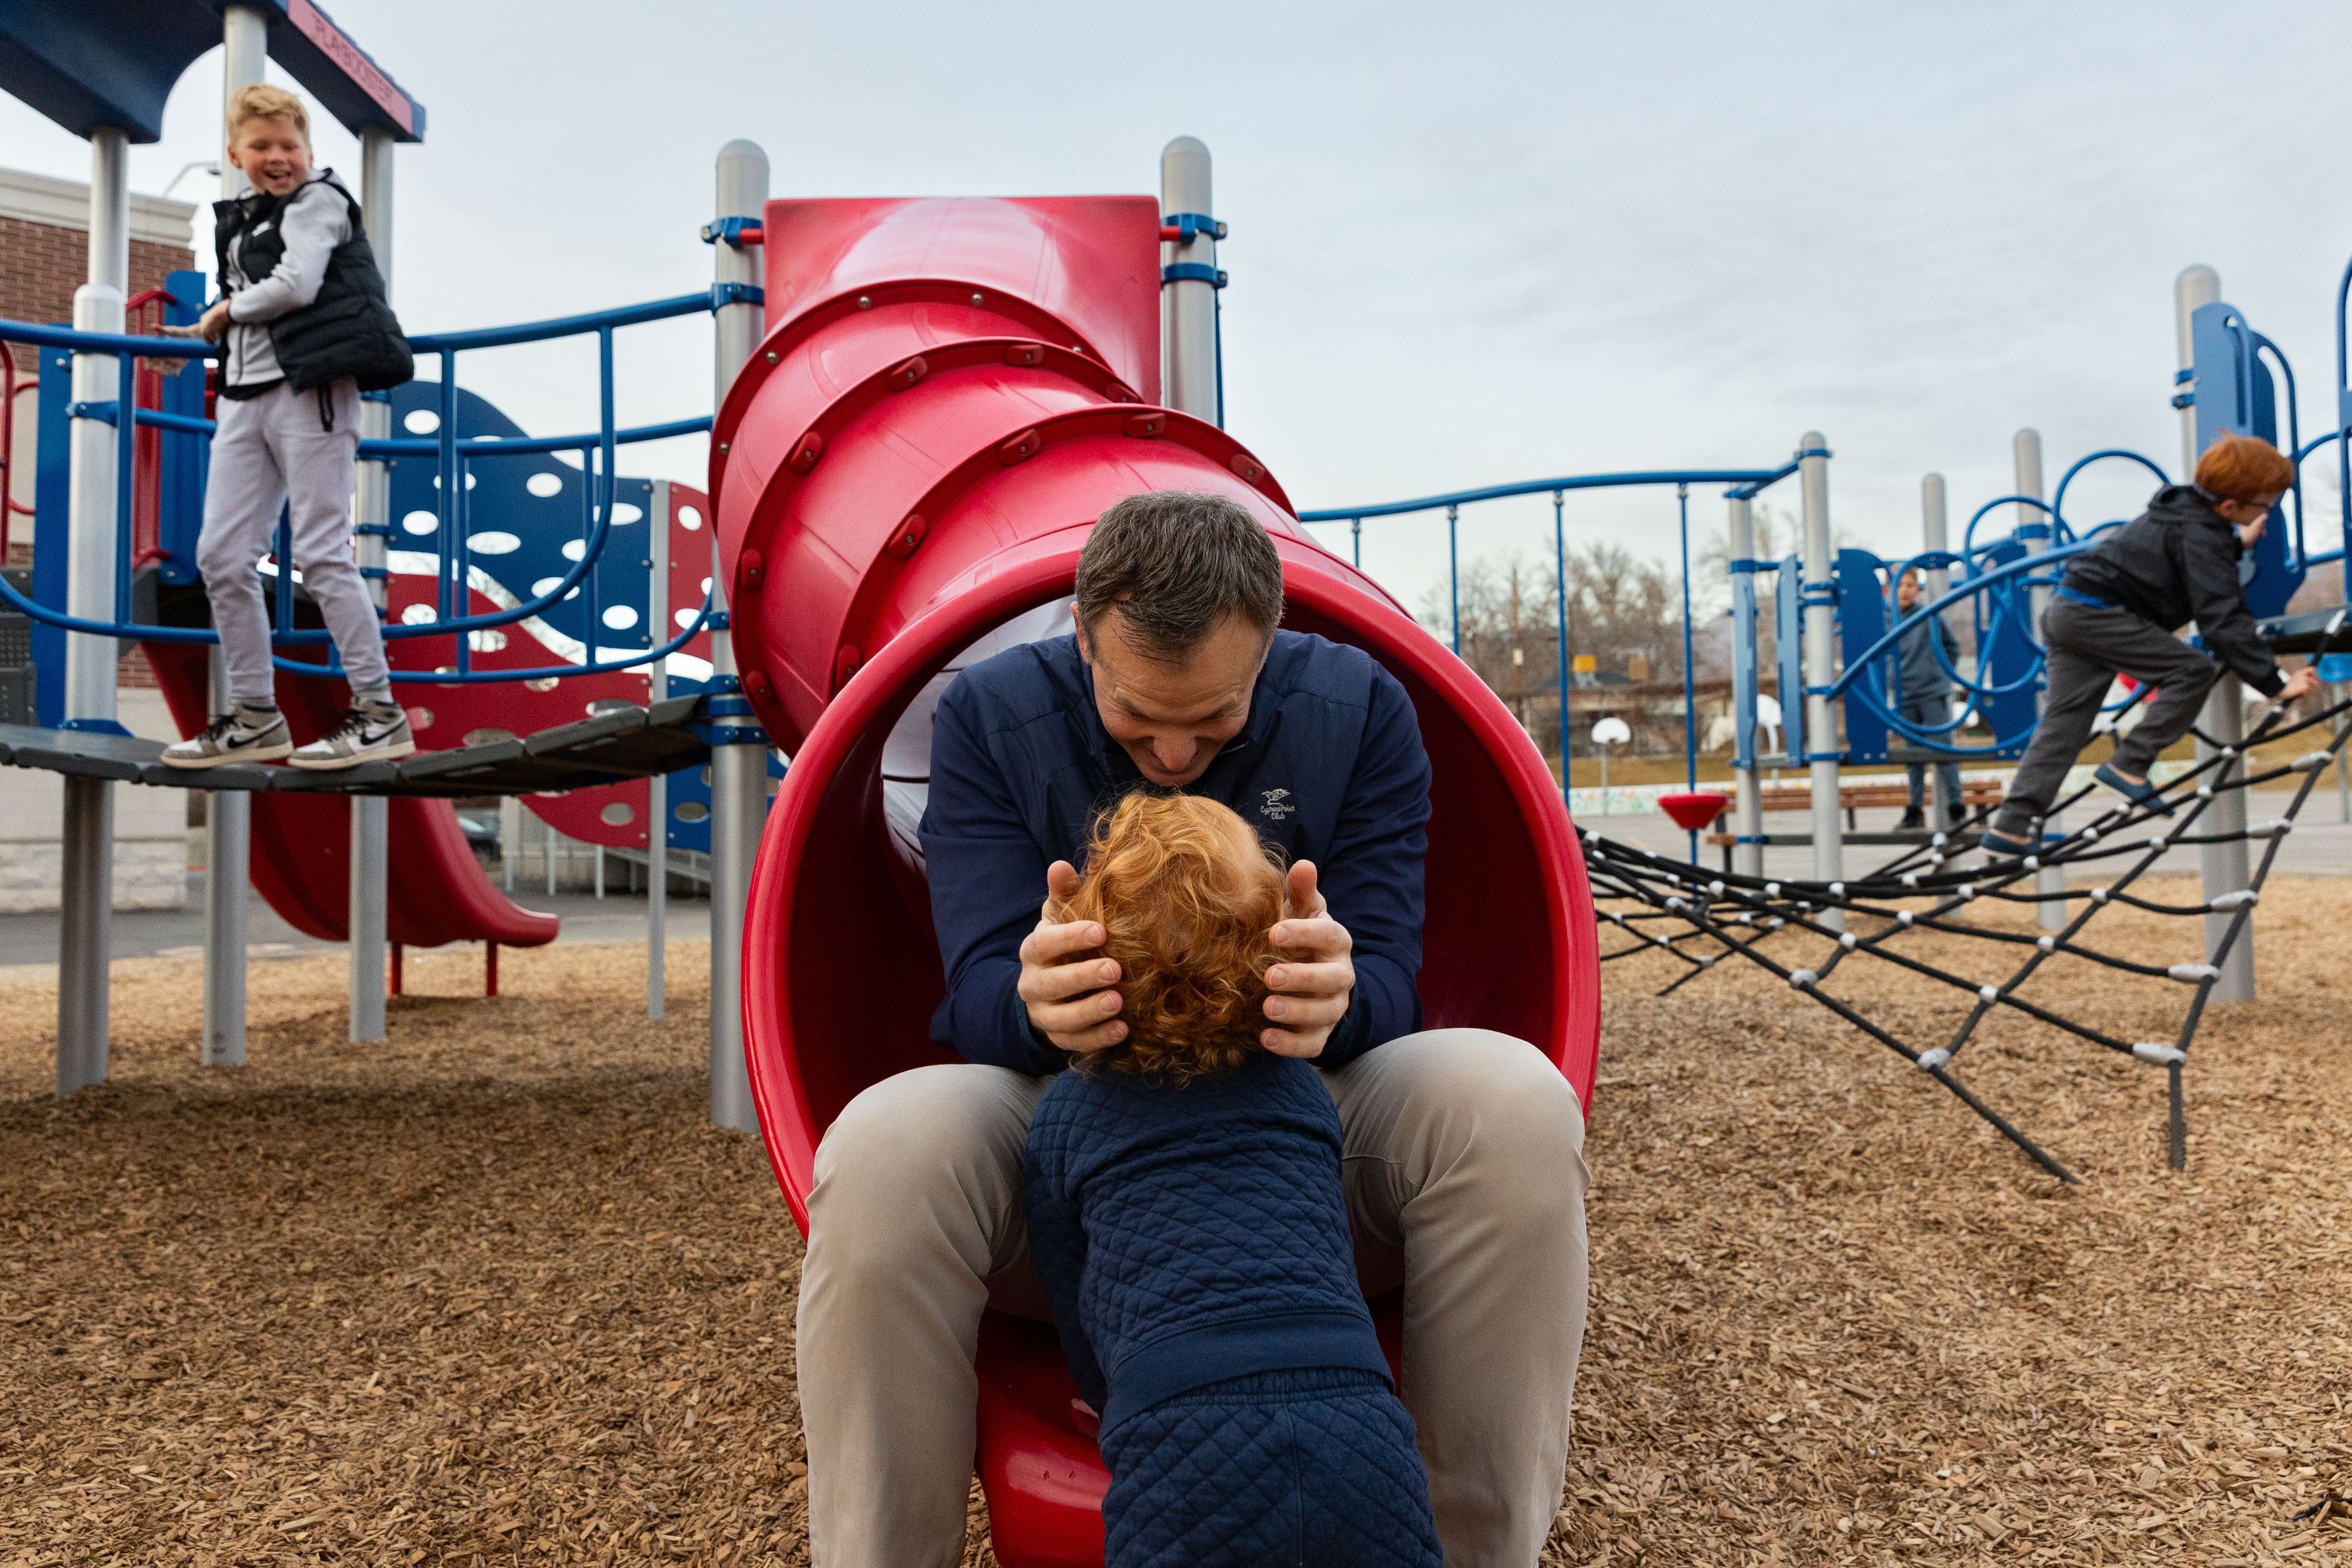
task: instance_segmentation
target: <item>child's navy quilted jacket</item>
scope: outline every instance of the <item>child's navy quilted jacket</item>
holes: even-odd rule
[[[1104,1505],[1111,1568],[1205,1563],[1437,1565],[1438,1557],[1422,1466],[1357,1282],[1340,1177],[1340,1125],[1317,1071],[1304,1062],[1262,1054],[1234,1071],[1181,1085],[1118,1072],[1063,1073],[1045,1091],[1030,1126],[1024,1181],[1030,1245],[1076,1381],[1102,1417],[1102,1446],[1114,1479]]]

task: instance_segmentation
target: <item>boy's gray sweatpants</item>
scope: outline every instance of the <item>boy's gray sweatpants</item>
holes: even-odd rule
[[[2221,670],[2214,661],[2148,621],[2122,608],[2098,608],[2054,596],[2043,615],[2042,628],[2048,658],[2046,696],[2041,721],[1992,826],[2010,837],[2026,837],[2051,805],[2086,742],[2116,675],[2121,673],[2157,689],[2157,694],[2136,727],[2116,742],[2112,760],[2118,772],[2143,778],[2158,754],[2190,729]]]
[[[1549,1061],[1525,1042],[1485,1030],[1452,1027],[1396,1038],[1323,1075],[1343,1126],[1343,1178],[1360,1275],[1370,1294],[1403,1285],[1403,1400],[1415,1422],[1447,1568],[1533,1568],[1561,1501],[1588,1289],[1583,1118],[1574,1091]],[[957,1064],[916,1068],[869,1087],[841,1111],[819,1145],[799,1304],[796,1362],[808,1464],[812,1559],[817,1568],[954,1568],[963,1554],[968,1486],[974,1468],[977,1335],[987,1306],[1044,1319],[1048,1307],[1032,1269],[1019,1197],[1026,1127],[1045,1081],[990,1065]]]
[[[351,512],[356,472],[360,399],[354,381],[343,380],[323,389],[297,394],[285,382],[251,399],[218,398],[203,524],[196,552],[224,655],[233,700],[273,701],[274,686],[265,584],[255,567],[270,551],[281,505],[289,509],[292,561],[334,640],[354,691],[382,688],[389,679],[379,620],[353,557]]]

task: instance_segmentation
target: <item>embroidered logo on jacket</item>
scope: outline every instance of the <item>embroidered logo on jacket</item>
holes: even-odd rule
[[[1278,788],[1263,792],[1263,802],[1261,815],[1270,820],[1280,821],[1294,814],[1297,808],[1289,797],[1291,794],[1287,789]]]

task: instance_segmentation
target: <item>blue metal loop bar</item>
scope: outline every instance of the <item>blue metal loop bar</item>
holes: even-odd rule
[[[2071,537],[2071,530],[2063,517],[2063,502],[2068,488],[2078,474],[2092,465],[2104,460],[2119,459],[2137,463],[2150,471],[2161,486],[2171,482],[2165,469],[2151,458],[2132,450],[2122,448],[2104,448],[2090,453],[2078,459],[2065,470],[2055,488],[2050,506],[2050,510],[2063,539]]]
[[[1225,288],[1229,280],[1228,274],[1223,270],[1205,263],[1171,263],[1162,268],[1162,284],[1187,280],[1205,282],[1219,289]]]
[[[1161,227],[1177,229],[1174,243],[1190,244],[1204,232],[1220,242],[1228,237],[1228,225],[1207,215],[1193,213],[1179,213],[1162,216]]]

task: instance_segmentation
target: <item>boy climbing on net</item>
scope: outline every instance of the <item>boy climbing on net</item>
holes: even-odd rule
[[[2295,480],[2294,464],[2276,447],[2258,438],[2224,434],[2199,458],[2191,485],[2167,486],[2155,495],[2147,510],[2070,562],[2042,620],[2048,678],[2042,715],[2005,800],[1979,844],[1990,855],[2017,857],[2033,851],[2039,827],[2088,739],[2116,674],[2128,675],[2157,691],[2146,713],[2094,773],[2099,784],[2137,805],[2157,795],[2147,772],[2161,752],[2189,731],[2210,690],[2225,668],[2275,701],[2294,700],[2317,689],[2316,670],[2281,671],[2247,607],[2239,570],[2241,558],[2262,538],[2269,512]],[[2171,629],[2194,619],[2210,658],[2171,636]]]
[[[1282,872],[1252,831],[1229,807],[1196,795],[1131,794],[1096,826],[1081,885],[1055,918],[1095,922],[1118,971],[1129,1034],[1118,1046],[1076,1059],[1044,1091],[1029,1130],[1024,1180],[1031,1249],[1076,1381],[1100,1417],[1100,1445],[1112,1479],[1104,1503],[1108,1568],[1306,1564],[1331,1568],[1439,1568],[1440,1555],[1412,1422],[1397,1396],[1358,1282],[1341,1180],[1341,1129],[1332,1098],[1309,1063],[1268,1053],[1258,1041],[1275,927],[1285,918]]]
[[[392,693],[378,615],[353,558],[351,506],[356,472],[360,395],[408,381],[413,365],[352,196],[331,170],[312,171],[307,114],[299,100],[280,89],[254,83],[231,95],[226,157],[250,179],[251,191],[215,205],[221,299],[192,327],[168,331],[225,344],[198,560],[227,673],[231,706],[197,735],[165,749],[163,761],[184,769],[289,758],[296,767],[332,771],[414,752],[408,720]],[[352,707],[333,731],[297,750],[276,702],[268,623],[257,564],[268,551],[281,507],[290,513],[291,569],[299,572],[339,651],[352,690]]]

